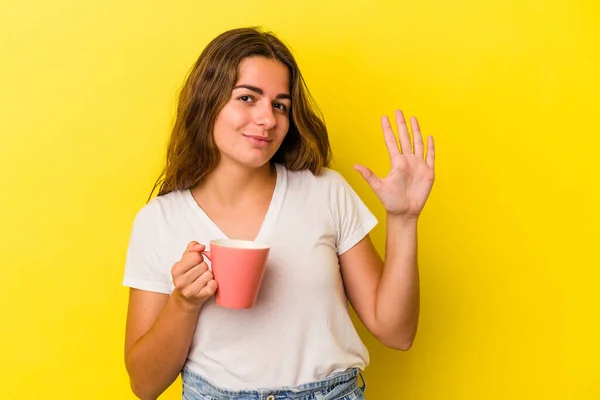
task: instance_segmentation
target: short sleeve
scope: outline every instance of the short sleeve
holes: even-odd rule
[[[374,215],[340,173],[331,169],[326,169],[323,176],[326,187],[325,193],[328,198],[330,211],[337,229],[337,238],[336,243],[338,256],[343,254],[354,246],[365,237],[377,225],[378,221]]]
[[[125,286],[142,290],[167,294],[171,294],[170,276],[167,276],[161,268],[161,259],[159,255],[159,237],[160,229],[159,214],[156,208],[156,204],[151,202],[139,211],[134,220],[127,251],[123,284]]]

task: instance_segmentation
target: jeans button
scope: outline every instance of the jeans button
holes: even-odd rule
[[[267,398],[267,400],[275,400],[275,396],[273,395],[269,395]]]

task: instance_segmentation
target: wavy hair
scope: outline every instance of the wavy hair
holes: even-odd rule
[[[216,167],[220,160],[220,154],[215,143],[213,134],[215,122],[219,113],[227,102],[238,79],[238,67],[243,59],[259,56],[279,61],[288,67],[290,75],[291,108],[289,130],[282,144],[270,161],[283,164],[290,170],[308,170],[318,175],[323,167],[328,167],[331,161],[331,150],[325,122],[308,89],[293,55],[283,42],[273,34],[256,27],[247,27],[227,31],[214,38],[202,52],[188,75],[179,95],[176,117],[168,143],[165,167],[155,183],[150,196],[159,188],[158,197],[173,191],[193,188],[203,183],[206,178]]]

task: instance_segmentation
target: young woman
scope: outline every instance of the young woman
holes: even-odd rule
[[[330,149],[326,127],[313,104],[292,53],[273,35],[251,27],[226,31],[214,39],[201,54],[182,89],[164,171],[157,183],[159,193],[135,217],[127,255],[124,284],[131,288],[126,332],[125,361],[133,392],[141,399],[156,399],[182,373],[183,399],[363,399],[364,385],[357,377],[369,362],[369,356],[352,323],[347,305],[349,300],[363,324],[381,343],[395,349],[409,350],[417,330],[419,299],[417,256],[417,221],[434,184],[434,140],[428,136],[426,156],[417,120],[412,118],[412,142],[402,112],[396,112],[400,146],[386,116],[381,120],[392,168],[386,178],[378,178],[365,165],[355,167],[371,186],[387,212],[386,260],[382,261],[368,237],[377,220],[339,173],[329,169]],[[201,253],[210,240],[224,238],[254,240],[270,244],[271,250],[256,305],[250,309],[228,309],[215,304],[213,294],[219,289]]]

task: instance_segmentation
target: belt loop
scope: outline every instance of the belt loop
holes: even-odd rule
[[[367,385],[365,380],[361,372],[359,370],[359,375],[363,383],[363,385],[358,387],[360,387],[360,388],[363,392],[364,393],[366,389]]]
[[[325,398],[321,392],[316,392],[315,395],[316,400],[324,400]]]

